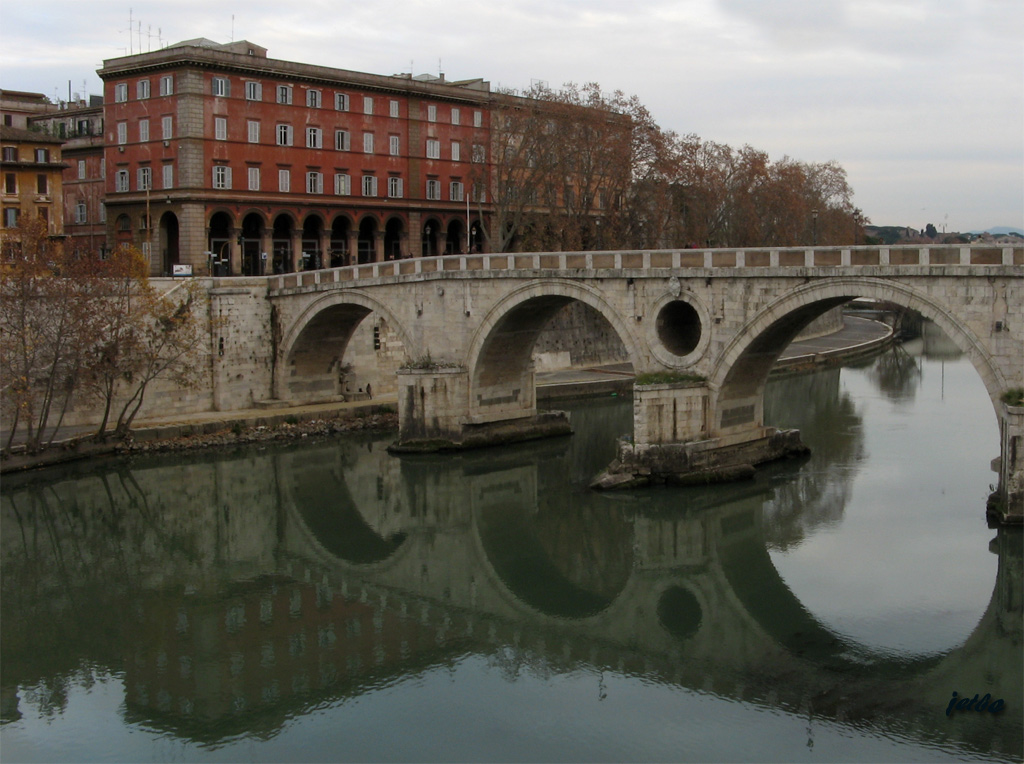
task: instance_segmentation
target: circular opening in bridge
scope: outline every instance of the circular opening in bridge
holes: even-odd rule
[[[678,356],[686,356],[695,350],[699,343],[702,330],[700,318],[694,307],[685,301],[676,300],[666,304],[659,312],[656,321],[656,329],[658,337],[667,350]]]
[[[657,607],[658,618],[663,627],[671,634],[678,639],[685,639],[691,637],[697,632],[702,620],[702,609],[695,596],[688,590],[677,585],[666,590],[659,599]]]

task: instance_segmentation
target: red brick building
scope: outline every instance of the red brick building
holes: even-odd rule
[[[149,254],[152,274],[169,274],[175,264],[191,265],[194,273],[255,275],[483,248],[480,215],[486,204],[491,92],[486,81],[447,82],[444,78],[375,75],[266,58],[266,49],[246,41],[221,45],[199,38],[153,52],[107,60],[99,74],[104,83],[106,221],[108,241],[133,243]]]

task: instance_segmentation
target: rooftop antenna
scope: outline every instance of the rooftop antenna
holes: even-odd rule
[[[132,17],[133,10],[131,7],[129,10],[129,24],[128,28],[129,38],[129,51],[128,51],[130,55],[134,54],[132,37],[133,29],[134,25]]]
[[[158,40],[158,45],[161,50],[164,46],[162,39],[162,28],[158,28],[158,32],[157,36]]]
[[[231,19],[231,42],[234,42],[234,28],[235,16],[236,15],[232,14]]]
[[[142,46],[141,41],[142,37],[141,26],[141,19],[137,23],[137,28],[139,53],[142,54]]]

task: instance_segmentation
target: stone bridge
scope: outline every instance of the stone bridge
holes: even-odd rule
[[[272,330],[246,334],[237,322],[225,321],[214,362],[214,408],[227,408],[244,396],[310,402],[341,395],[347,344],[367,315],[397,340],[403,364],[398,370],[400,447],[460,447],[532,437],[564,430],[567,424],[537,411],[532,348],[548,321],[568,303],[580,303],[602,319],[620,339],[636,374],[640,376],[634,392],[634,443],[624,443],[603,485],[633,485],[651,480],[705,480],[744,474],[753,465],[800,448],[798,435],[763,426],[763,391],[771,366],[788,343],[816,317],[855,298],[882,300],[915,310],[936,323],[971,360],[986,386],[1001,426],[1000,494],[1010,513],[1021,514],[1024,469],[1024,408],[1005,405],[1001,399],[1009,389],[1024,387],[1024,248],[967,245],[464,255],[403,260],[269,277],[255,290],[237,280],[219,280],[211,291],[213,315],[230,317],[242,299],[267,315]],[[260,355],[271,360],[262,379],[247,378],[240,371]]]

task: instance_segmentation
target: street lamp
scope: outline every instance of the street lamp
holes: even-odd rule
[[[812,211],[812,246],[816,246],[817,242],[817,229],[818,209],[814,208]]]

